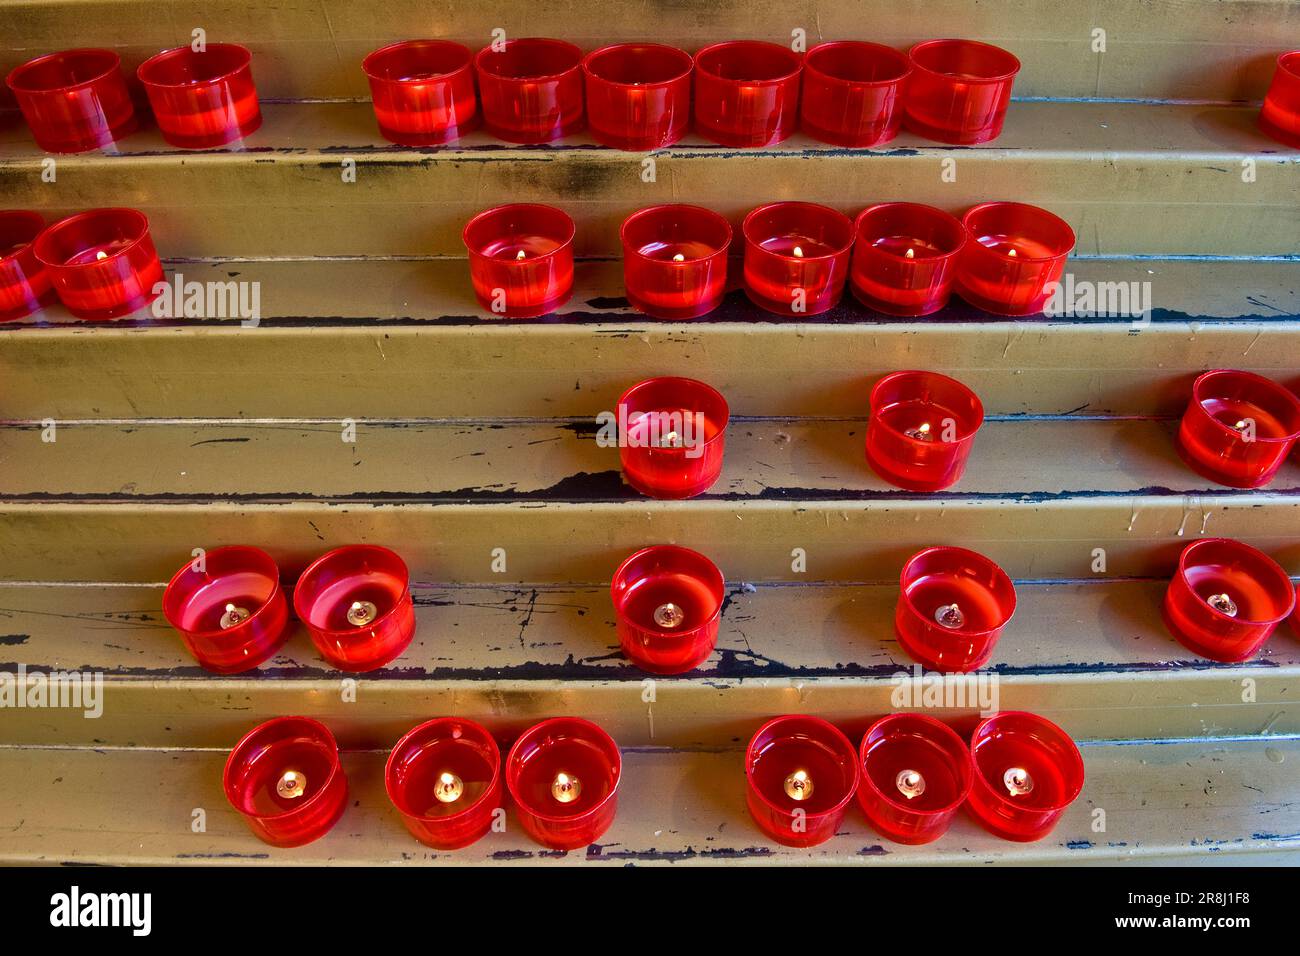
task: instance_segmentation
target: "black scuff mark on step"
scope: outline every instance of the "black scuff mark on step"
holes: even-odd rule
[[[30,638],[30,634],[5,634],[0,636],[0,646],[15,646],[25,644]]]
[[[250,437],[228,437],[226,438],[218,438],[201,440],[190,445],[191,448],[203,445],[216,444],[245,443],[252,441]]]

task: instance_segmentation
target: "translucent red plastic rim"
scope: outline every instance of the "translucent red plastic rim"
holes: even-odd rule
[[[251,64],[252,54],[248,49],[239,44],[209,43],[204,52],[196,52],[190,46],[179,47],[158,53],[141,64],[137,71],[137,76],[145,86],[168,89],[182,89],[219,83],[230,78]],[[209,69],[215,65],[217,70]]]
[[[523,38],[506,41],[506,48],[501,51],[494,50],[490,45],[479,51],[475,58],[475,65],[478,70],[498,79],[520,81],[554,80],[571,74],[580,69],[583,58],[580,48],[566,41],[549,38]],[[511,60],[512,56],[526,61],[533,57],[555,57],[558,62],[538,69],[510,69],[507,65]]]
[[[876,423],[885,428],[893,435],[919,448],[931,448],[937,445],[957,445],[976,435],[984,420],[984,408],[977,394],[962,382],[939,373],[919,370],[902,370],[885,375],[873,387],[869,401],[870,410],[874,413],[884,404],[885,392],[912,378],[924,376],[945,386],[943,392],[936,396],[947,404],[970,407],[975,421],[967,428],[963,427],[952,442],[914,438],[889,426],[882,421]],[[964,426],[965,422],[957,423]]]
[[[869,229],[876,219],[900,213],[909,213],[916,216],[922,216],[938,227],[933,238],[942,238],[944,247],[951,247],[939,255],[930,257],[923,261],[934,263],[951,258],[961,252],[969,240],[969,234],[962,221],[938,208],[921,203],[903,202],[892,202],[873,205],[862,211],[855,220],[855,241],[865,241],[868,245],[888,232],[879,233]],[[911,262],[905,255],[886,249],[873,248],[873,252],[885,255],[903,262]],[[944,235],[937,234],[946,231]]]
[[[981,221],[999,216],[1023,217],[1033,224],[1035,230],[1031,237],[1056,250],[1051,255],[1041,256],[1017,255],[1017,262],[1049,262],[1070,254],[1078,240],[1074,231],[1064,220],[1047,210],[1031,204],[1003,201],[992,201],[979,204],[967,211],[961,220],[968,232],[971,241],[983,248],[978,238],[993,227],[986,225],[980,225]]]
[[[979,743],[990,734],[990,727],[997,729],[997,724],[1003,722],[1021,725],[1008,732],[1031,733],[1037,739],[1044,739],[1055,745],[1054,750],[1067,755],[1070,762],[1068,777],[1072,785],[1060,802],[1046,807],[1033,807],[1034,813],[1045,814],[1064,810],[1077,798],[1085,783],[1085,767],[1076,743],[1063,729],[1045,718],[1032,713],[1020,711],[1002,711],[981,721],[973,733],[970,748],[973,786],[981,786],[992,799],[1019,812],[1021,807],[997,791],[982,773],[978,759]]]
[[[283,716],[270,719],[255,727],[242,737],[230,753],[223,772],[223,786],[229,802],[242,812],[261,820],[272,820],[292,815],[305,815],[305,811],[320,801],[327,794],[331,792],[331,785],[342,772],[337,742],[330,730],[322,723],[311,718],[296,716]],[[231,777],[235,769],[247,763],[248,752],[257,746],[261,737],[275,732],[287,724],[297,724],[312,737],[328,746],[333,756],[330,772],[324,784],[292,808],[270,813],[261,813],[248,806],[234,787]]]
[[[806,715],[784,715],[767,720],[755,733],[751,739],[746,752],[746,777],[750,793],[756,796],[771,811],[778,816],[789,817],[791,811],[772,802],[755,783],[753,775],[755,745],[761,741],[768,742],[779,736],[775,731],[786,725],[815,729],[823,735],[821,742],[841,751],[841,756],[848,754],[847,764],[853,768],[852,780],[841,799],[826,810],[805,815],[808,821],[822,820],[844,811],[857,792],[861,778],[861,766],[858,752],[846,735],[832,724],[822,718]]]
[[[1240,439],[1240,432],[1206,412],[1203,405],[1203,399],[1223,396],[1207,392],[1216,380],[1229,376],[1251,382],[1260,390],[1267,392],[1281,404],[1287,406],[1287,414],[1277,416],[1287,419],[1290,429],[1288,434],[1280,437],[1256,436],[1254,442],[1262,444],[1283,444],[1296,440],[1300,435],[1300,399],[1284,386],[1270,379],[1251,372],[1227,369],[1217,369],[1202,373],[1193,383],[1192,402],[1202,415],[1224,434]],[[1270,411],[1276,414],[1280,407],[1275,405]]]
[[[632,570],[640,570],[637,566],[651,558],[672,555],[679,555],[691,564],[691,570],[696,578],[707,585],[716,605],[711,615],[690,630],[696,631],[709,626],[719,620],[725,593],[725,581],[721,571],[712,560],[703,554],[683,546],[669,544],[648,546],[633,553],[620,564],[611,579],[611,594],[616,610],[622,615],[626,589],[620,589],[620,584],[630,584],[641,578],[632,576]]]
[[[626,255],[631,255],[648,262],[673,266],[685,266],[705,262],[718,256],[726,255],[733,237],[731,226],[723,216],[706,208],[689,204],[665,204],[643,208],[628,216],[620,227],[620,235]],[[713,231],[711,235],[694,237],[714,248],[708,255],[679,262],[663,262],[641,252],[634,232],[645,223],[660,218],[683,214],[711,223]]]
[[[1253,577],[1262,584],[1268,583],[1260,578],[1259,571],[1273,579],[1271,589],[1278,595],[1287,595],[1277,606],[1286,606],[1284,610],[1272,617],[1261,620],[1252,620],[1239,614],[1235,617],[1225,614],[1208,601],[1203,602],[1213,617],[1229,624],[1263,626],[1278,624],[1295,610],[1297,592],[1285,570],[1267,554],[1235,539],[1221,538],[1205,538],[1190,543],[1181,552],[1178,563],[1177,573],[1183,584],[1192,595],[1197,593],[1187,573],[1189,567],[1198,566],[1209,557],[1204,552],[1212,552],[1225,547],[1240,554],[1237,563],[1250,562]]]
[[[252,559],[260,566],[256,569],[275,582],[275,586],[265,602],[240,622],[245,623],[254,621],[274,603],[276,596],[282,592],[278,566],[272,557],[264,551],[256,547],[235,545],[216,548],[206,552],[205,560],[210,566],[214,558],[220,560],[242,555]],[[173,575],[165,589],[162,609],[167,620],[178,631],[185,631],[175,615],[177,602],[182,603],[190,596],[181,590],[183,579],[191,573],[191,562],[187,562]],[[209,639],[219,638],[225,632],[219,628],[211,631],[186,631],[194,637]]]
[[[1020,60],[1008,51],[995,45],[973,40],[949,38],[928,40],[915,45],[909,50],[909,57],[914,67],[936,76],[952,79],[958,73],[962,82],[968,84],[985,84],[1001,82],[1015,77],[1021,69]],[[955,70],[942,68],[943,57],[970,53],[978,57],[987,57],[989,61],[998,63],[998,68],[975,71],[968,69]]]
[[[497,792],[502,774],[500,750],[494,738],[480,725],[472,721],[451,717],[440,717],[424,722],[404,734],[393,747],[385,764],[385,787],[390,800],[399,811],[412,819],[439,825],[449,825],[466,817],[477,809]],[[491,754],[493,776],[479,797],[457,812],[443,816],[429,816],[413,811],[400,800],[395,786],[396,764],[412,742],[423,738],[451,724],[471,732],[457,739],[467,739],[471,733],[475,738],[473,743]]]
[[[37,259],[48,267],[60,267],[65,265],[71,256],[58,256],[54,254],[62,235],[83,223],[101,219],[123,219],[129,221],[132,227],[129,231],[130,238],[127,243],[102,259],[96,259],[92,266],[119,258],[134,249],[149,234],[148,218],[137,210],[123,207],[88,210],[62,219],[46,228],[35,240],[32,247]]]
[[[814,203],[798,201],[782,201],[761,205],[747,214],[742,224],[742,234],[749,243],[761,247],[762,241],[771,237],[759,233],[757,224],[774,215],[801,210],[822,220],[834,230],[846,229],[847,236],[833,243],[834,247],[831,252],[818,256],[796,257],[761,249],[764,254],[800,262],[811,262],[832,260],[851,250],[854,239],[854,223],[841,213],[829,207]]]
[[[913,603],[908,587],[917,577],[916,570],[917,566],[941,553],[959,556],[987,573],[991,580],[991,588],[998,599],[999,611],[1003,613],[1001,620],[989,627],[978,630],[955,628],[953,633],[961,635],[986,634],[1004,627],[1014,616],[1017,604],[1014,583],[1002,568],[986,556],[968,549],[952,546],[937,546],[924,549],[915,554],[905,563],[900,574],[901,597],[915,616],[923,620],[928,620],[929,616]]]
[[[859,786],[866,786],[884,802],[895,808],[919,817],[931,817],[953,812],[966,801],[973,784],[973,774],[966,742],[947,724],[935,718],[920,714],[896,713],[884,717],[872,724],[864,734],[859,750],[861,769]],[[958,794],[951,803],[938,808],[922,809],[899,800],[882,791],[866,768],[869,751],[868,744],[873,734],[892,724],[906,725],[912,723],[918,724],[954,758],[952,765],[963,782]]]
[[[552,824],[563,825],[594,816],[612,800],[616,799],[622,769],[621,754],[616,743],[610,735],[595,723],[579,717],[553,717],[529,727],[513,744],[506,759],[506,786],[512,800],[536,820]],[[558,727],[565,729],[570,737],[580,737],[596,745],[605,755],[610,764],[611,776],[609,791],[602,800],[578,814],[563,816],[544,813],[522,799],[517,791],[516,767],[522,767],[522,750],[541,734],[554,731]],[[580,729],[582,734],[572,733]]]
[[[541,255],[531,257],[528,262],[534,263],[552,257],[571,246],[576,235],[576,227],[571,217],[562,210],[550,205],[530,203],[517,203],[494,207],[477,214],[465,226],[462,232],[462,241],[471,255],[485,257],[482,249],[498,236],[496,227],[500,220],[508,219],[513,215],[524,215],[535,216],[546,221],[547,225],[556,227],[547,234],[558,243],[557,247]]]
[[[362,69],[369,78],[386,82],[417,85],[448,78],[471,68],[475,57],[468,48],[454,41],[426,39],[399,41],[380,48],[367,55],[362,63]],[[436,68],[416,77],[393,76],[390,72],[391,61],[404,54],[429,54],[429,66]],[[449,60],[445,63],[439,62],[437,57],[445,53]]]
[[[906,79],[913,69],[911,62],[906,55],[890,47],[879,44],[861,41],[835,41],[820,44],[808,51],[803,62],[804,70],[808,73],[816,74],[817,78],[826,82],[855,87],[870,86],[888,86]],[[858,52],[862,58],[861,63],[896,67],[884,76],[868,78],[846,75],[846,71],[829,68],[821,63],[827,56],[847,52]]]
[[[342,556],[363,549],[392,563],[390,570],[401,575],[406,582],[405,594],[410,594],[409,570],[403,559],[395,551],[379,545],[345,545],[330,551],[313,561],[301,574],[294,588],[293,603],[296,616],[305,624],[310,624],[311,620],[309,609],[305,607],[306,592],[315,592],[315,578]],[[325,627],[311,624],[317,630],[332,635],[348,635],[354,630],[378,631],[402,606],[403,602],[400,598],[372,621],[361,628],[344,631],[335,631]]]
[[[44,93],[74,90],[97,82],[120,68],[120,57],[114,51],[96,48],[79,48],[42,55],[18,66],[9,73],[6,81],[8,86],[17,93]],[[79,59],[92,62],[97,59],[102,62],[94,75],[70,83],[62,82],[55,84],[27,84],[23,82],[24,78],[55,62]]]
[[[720,82],[749,86],[775,85],[786,81],[798,74],[803,66],[800,56],[786,47],[764,41],[739,40],[721,42],[702,49],[695,55],[694,63],[697,70]],[[767,72],[772,75],[757,77],[735,77],[727,75],[724,68],[729,56],[739,52],[765,54],[771,58],[773,69]]]
[[[591,52],[582,60],[582,67],[585,74],[603,83],[633,89],[651,89],[670,85],[688,76],[695,65],[692,57],[684,51],[668,45],[651,43],[625,43],[607,46]],[[680,58],[680,68],[670,76],[656,78],[622,79],[602,71],[603,62],[634,51],[650,51],[663,56],[665,60]]]
[[[621,395],[618,403],[619,407],[626,406],[629,413],[655,411],[653,402],[638,403],[637,399],[645,393],[662,389],[675,391],[675,396],[681,390],[693,393],[691,397],[703,398],[690,410],[704,413],[706,417],[716,424],[717,432],[703,443],[703,447],[722,439],[729,422],[729,406],[724,396],[716,389],[701,381],[682,377],[662,376],[638,382]]]

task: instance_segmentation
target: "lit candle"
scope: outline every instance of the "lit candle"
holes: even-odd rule
[[[706,491],[720,477],[725,447],[725,432],[729,418],[729,409],[724,396],[705,383],[678,377],[661,377],[640,382],[623,394],[618,403],[620,456],[624,477],[636,489],[652,497],[677,499],[693,497]]]
[[[491,734],[479,724],[459,718],[444,717],[427,721],[408,732],[395,745],[385,766],[385,784],[390,799],[399,812],[408,830],[423,844],[448,851],[470,845],[488,833],[503,799],[500,752]]]
[[[163,279],[163,271],[150,235],[148,218],[136,209],[94,209],[68,217],[46,228],[33,242],[33,254],[42,264],[61,301],[76,317],[87,320],[103,320],[121,317],[142,308],[156,298]]]
[[[629,301],[638,310],[658,318],[673,319],[695,318],[711,311],[720,304],[726,291],[728,250],[732,235],[730,226],[723,216],[697,206],[672,204],[645,208],[635,213],[624,222],[621,231],[625,285]]]
[[[817,204],[798,202],[779,202],[756,208],[745,218],[742,229],[745,240],[744,263],[745,290],[752,302],[769,311],[786,316],[816,315],[827,311],[840,301],[847,276],[850,250],[853,240],[853,223],[839,212]]]
[[[857,797],[871,825],[886,838],[903,844],[925,844],[942,837],[970,791],[972,780],[970,755],[965,743],[949,726],[931,717],[917,714],[894,714],[878,720],[865,732],[859,751],[862,772]]]
[[[1193,383],[1191,400],[1180,423],[1176,446],[1183,460],[1200,475],[1227,486],[1246,488],[1262,487],[1272,480],[1300,439],[1300,400],[1287,388],[1259,375],[1242,371],[1221,369],[1203,373]]]
[[[518,738],[506,760],[506,783],[524,830],[540,844],[559,850],[574,850],[598,840],[612,824],[617,810],[617,792],[621,775],[621,754],[613,739],[594,723],[578,718],[557,716],[533,726]]]
[[[653,673],[670,674],[687,672],[703,663],[714,650],[724,594],[724,576],[706,556],[678,545],[658,545],[642,549],[625,560],[614,573],[611,583],[611,594],[616,614],[617,630],[623,651],[639,668]]]
[[[1003,315],[1027,315],[1043,311],[1053,287],[1063,276],[1067,257],[1074,247],[1076,239],[1072,227],[1048,211],[1028,204],[1005,202],[991,202],[972,207],[962,219],[972,241],[967,242],[957,260],[955,280],[956,289],[965,300],[985,311]]]
[[[515,318],[534,317],[550,313],[567,301],[572,291],[574,222],[566,213],[554,207],[535,204],[511,204],[490,209],[476,216],[464,227],[463,240],[468,252],[473,289],[480,304],[494,315]]]
[[[931,492],[945,489],[960,480],[984,416],[982,403],[974,392],[956,380],[933,372],[907,370],[886,375],[872,389],[866,440],[866,458],[873,470],[889,483],[912,491]]]
[[[835,833],[859,784],[859,761],[851,743],[836,727],[817,717],[790,715],[776,718],[761,726],[749,743],[746,756],[747,806],[760,829],[776,842],[793,847],[810,847],[826,841]]]
[[[187,45],[159,53],[142,63],[137,71],[164,139],[172,145],[187,149],[201,149],[219,146],[250,135],[260,127],[262,119],[251,71],[251,52],[241,45],[226,43],[209,43],[201,51]]]
[[[850,276],[851,285],[856,298],[867,306],[890,315],[915,316],[930,314],[944,307],[950,295],[957,258],[967,241],[967,230],[956,218],[936,208],[914,203],[887,203],[868,208],[857,218]]]
[[[1005,839],[1023,842],[1038,840],[1048,835],[1068,806],[1078,797],[1084,782],[1084,764],[1078,748],[1066,732],[1049,720],[1034,714],[1008,711],[991,716],[978,724],[971,741],[972,785],[967,803],[974,817],[989,831]]]
[[[988,663],[1003,628],[1014,614],[1017,599],[1012,581],[998,565],[976,552],[954,547],[933,547],[915,554],[903,567],[900,578],[901,589],[895,617],[895,631],[901,647],[918,662],[933,670],[967,672]]]

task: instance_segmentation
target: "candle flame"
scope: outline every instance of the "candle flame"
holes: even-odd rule
[[[804,257],[804,253],[800,245],[796,245],[793,249],[793,255],[800,258]]]
[[[681,262],[685,261],[685,257],[683,253],[678,253],[673,256],[673,261],[677,262]]]
[[[96,253],[96,260],[102,260],[108,258],[108,254],[102,250],[98,250]]]
[[[1017,253],[1016,249],[1012,248],[1007,252],[1010,257],[1016,257]]]
[[[905,257],[909,259],[915,259],[915,250],[909,247],[906,251]]]
[[[517,252],[516,260],[524,260],[526,257],[526,252],[522,249]]]

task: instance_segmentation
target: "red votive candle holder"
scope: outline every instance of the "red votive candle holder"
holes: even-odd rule
[[[966,243],[967,233],[962,223],[942,210],[922,204],[898,202],[872,206],[859,215],[855,224],[855,238],[850,274],[850,283],[856,298],[866,306],[895,316],[918,316],[930,314],[944,307],[949,299],[957,257]]]
[[[857,753],[848,738],[837,728],[821,718],[801,715],[787,715],[767,721],[749,742],[746,758],[747,803],[750,813],[761,830],[773,840],[787,846],[803,848],[820,844],[834,835],[859,784],[860,770]]]
[[[1005,711],[984,720],[978,725],[971,740],[972,784],[967,804],[974,817],[990,832],[1005,839],[1020,842],[1031,842],[1049,835],[1066,808],[1079,796],[1085,777],[1083,760],[1075,743],[1060,727],[1040,716],[1025,712]]]
[[[270,658],[287,640],[288,604],[280,584],[279,568],[269,554],[255,547],[229,546],[206,551],[201,560],[190,561],[175,574],[165,589],[162,608],[167,621],[179,632],[190,652],[204,669],[225,675],[252,669]]]
[[[136,74],[143,85],[163,137],[169,144],[186,149],[212,148],[248,136],[260,127],[262,119],[251,71],[251,52],[239,44],[213,43],[200,52],[187,45],[161,52],[140,65]]]
[[[126,315],[145,306],[160,294],[154,288],[163,281],[163,271],[150,235],[148,218],[135,209],[111,208],[91,210],[65,218],[45,229],[33,243],[34,254],[43,265],[59,298],[74,316],[87,320],[106,320]]]
[[[465,226],[462,238],[468,250],[471,278],[477,299],[484,308],[499,316],[517,318],[535,317],[547,314],[566,302],[571,295],[573,280],[573,241],[576,231],[573,221],[566,213],[554,207],[540,204],[512,204],[493,208],[477,215]]]
[[[961,382],[938,373],[915,370],[893,372],[880,379],[872,389],[865,449],[868,463],[878,475],[891,484],[911,491],[932,492],[948,488],[959,480],[964,472],[976,434],[984,419],[983,405],[977,395]]]
[[[931,670],[967,672],[987,663],[1006,623],[1013,617],[1017,601],[1014,586],[1007,574],[995,563],[974,551],[955,547],[931,547],[911,556],[901,571],[901,593],[896,607],[895,630],[900,645],[912,658]]]
[[[342,670],[360,672],[376,669],[392,661],[406,649],[414,635],[415,621],[406,563],[393,551],[376,545],[352,545],[334,549],[314,561],[301,575],[294,590],[294,606],[297,616],[306,625],[317,648],[330,664]]]
[[[1278,58],[1276,70],[1265,98],[1258,122],[1260,129],[1272,138],[1292,147],[1300,148],[1300,50],[1282,53]]]
[[[411,40],[390,44],[369,54],[361,64],[368,79],[374,111],[380,132],[387,140],[401,145],[417,147],[440,145],[454,140],[477,128],[481,120],[475,88],[472,52],[461,44],[444,40]]]
[[[961,39],[937,39],[916,44],[909,52],[912,69],[904,95],[904,124],[908,130],[924,137],[946,143],[966,145],[991,141],[1001,133],[1015,78],[1020,68],[1020,61],[1006,50],[986,43]]]
[[[521,824],[532,839],[549,848],[567,851],[587,846],[603,835],[616,818],[617,790],[621,774],[621,754],[614,740],[595,723],[576,717],[555,717],[537,724],[525,731],[512,746],[506,761],[506,784]]]
[[[641,549],[626,559],[615,572],[610,587],[617,620],[617,630],[624,653],[641,669],[656,674],[677,674],[691,670],[707,659],[715,647],[724,593],[724,579],[718,568],[703,554],[677,545],[658,545]]]
[[[546,38],[522,38],[507,41],[499,52],[490,45],[478,53],[475,62],[485,128],[493,135],[508,142],[535,144],[550,142],[580,130],[584,122],[583,102],[582,53],[578,47],[565,41]]]
[[[839,146],[859,148],[880,145],[893,139],[898,133],[902,120],[900,101],[904,83],[911,71],[910,61],[904,54],[880,44],[856,41],[820,43],[805,56],[801,100],[801,130],[816,139]]]
[[[706,491],[719,477],[722,467],[729,410],[726,400],[717,390],[700,381],[677,377],[660,377],[639,382],[622,395],[617,409],[620,455],[623,473],[628,483],[644,494],[660,499],[679,499],[692,497]]]
[[[40,214],[30,211],[9,210],[0,212],[0,321],[17,320],[56,301],[46,269],[35,255],[34,241],[44,228],[45,222]]]
[[[448,717],[429,720],[404,735],[393,748],[385,768],[386,790],[409,831],[422,843],[441,850],[456,850],[474,843],[491,829],[494,815],[502,803],[501,756],[494,738],[481,726],[469,720]]]
[[[587,55],[583,62],[585,81],[587,120],[591,136],[604,145],[623,150],[645,151],[667,146],[679,141],[688,129],[690,117],[692,57],[684,51],[671,46],[649,43],[627,43],[603,47]]]
[[[283,848],[301,846],[324,836],[340,818],[346,806],[348,788],[335,739],[326,726],[310,718],[290,716],[275,718],[257,726],[239,741],[226,762],[223,778],[225,792],[231,805],[242,814],[253,833],[266,843]]]
[[[970,237],[958,259],[955,280],[957,292],[972,305],[995,314],[1018,316],[1041,312],[1064,272],[1066,259],[1077,241],[1074,232],[1066,222],[1048,211],[1032,205],[1012,202],[990,202],[973,207],[962,219]]]
[[[782,142],[797,129],[802,58],[787,47],[768,42],[742,40],[719,43],[700,50],[695,57],[694,119],[696,131],[713,142],[730,147],[760,147]]]
[[[932,842],[943,835],[971,790],[972,778],[970,755],[965,741],[943,722],[921,714],[894,714],[878,720],[866,732],[859,748],[863,780],[857,791],[859,802],[872,826],[888,839],[905,844],[917,845]]]
[[[1177,640],[1194,653],[1218,662],[1233,663],[1253,658],[1280,622],[1293,612],[1296,600],[1296,591],[1284,569],[1264,553],[1241,542],[1224,538],[1205,538],[1190,543],[1183,550],[1163,603],[1163,616],[1166,627]]]
[[[789,201],[764,205],[750,212],[743,221],[745,290],[751,301],[770,312],[790,316],[816,315],[828,311],[841,299],[847,275],[854,234],[853,223],[844,215],[828,207],[812,203]]]
[[[686,319],[699,317],[717,308],[726,292],[728,250],[732,236],[731,227],[725,218],[710,210],[691,205],[671,204],[644,208],[624,220],[621,231],[625,285],[629,302],[639,311],[657,318]]]
[[[1199,474],[1217,483],[1233,487],[1253,488],[1265,485],[1272,480],[1300,438],[1300,400],[1287,388],[1262,376],[1243,371],[1222,369],[1204,372],[1193,382],[1192,397],[1181,421],[1176,446],[1184,462]]]
[[[58,153],[82,152],[109,145],[137,129],[132,101],[121,70],[119,55],[108,49],[74,49],[40,56],[12,70],[7,76],[7,84],[14,95],[37,144],[43,150]]]

